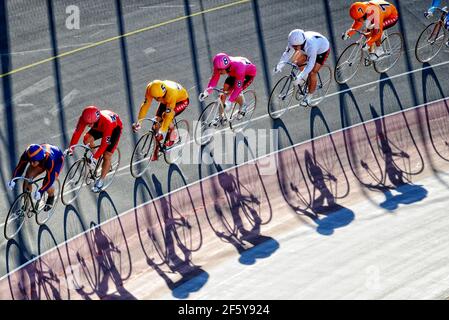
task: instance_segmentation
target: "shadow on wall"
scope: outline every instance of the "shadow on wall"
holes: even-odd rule
[[[430,87],[437,91],[441,98],[445,98],[445,93],[435,73],[428,63],[423,64],[424,69],[422,73],[422,83],[425,107],[425,114],[428,133],[432,147],[439,157],[446,161],[449,161],[449,106],[447,100],[443,101],[444,107],[430,107],[427,105],[429,98],[428,98]]]
[[[185,191],[188,195],[184,203],[176,205],[175,208],[170,208],[170,202],[165,198],[150,202],[154,198],[148,185],[143,179],[136,179],[134,189],[134,206],[144,205],[135,211],[136,224],[141,247],[146,257],[147,264],[152,267],[165,282],[175,298],[182,299],[188,298],[190,293],[199,291],[207,282],[209,275],[201,267],[194,265],[191,259],[191,248],[198,250],[202,243],[200,226],[194,214],[188,219],[182,219],[183,213],[177,212],[174,219],[172,215],[179,206],[192,205],[187,202],[192,199],[186,187]],[[153,174],[152,179],[157,193],[162,196],[162,187],[160,182]],[[186,181],[179,170],[171,169],[183,177],[181,181]]]
[[[259,168],[256,163],[243,168],[236,168],[230,171],[224,172],[222,167],[214,161],[214,166],[219,174],[207,181],[201,181],[200,185],[204,209],[206,214],[207,221],[216,235],[223,241],[232,244],[240,255],[239,262],[246,265],[252,265],[259,259],[270,257],[279,247],[279,243],[275,239],[261,234],[261,226],[268,223],[273,216],[269,199]],[[234,138],[234,158],[237,158],[236,151],[251,154],[254,159],[253,152],[245,139]],[[213,199],[210,203],[206,199]]]
[[[91,222],[91,229],[90,236],[92,237],[93,249],[94,254],[98,268],[98,282],[96,292],[99,297],[105,300],[132,299],[136,299],[123,285],[124,281],[130,278],[132,271],[132,259],[125,232],[116,208],[109,194],[103,191],[99,195],[97,209],[97,223]],[[101,224],[106,221],[110,221],[105,224]]]
[[[317,232],[323,235],[332,235],[336,229],[346,226],[354,219],[354,213],[349,209],[338,204],[337,199],[346,196],[349,191],[349,185],[345,179],[341,181],[336,177],[341,177],[342,167],[335,149],[334,141],[329,136],[316,140],[311,144],[303,145],[290,149],[278,157],[278,179],[284,199],[297,214],[300,218],[305,217],[304,222],[310,226],[316,228]],[[293,144],[287,129],[281,121],[277,121],[276,126],[280,131],[284,133],[290,143]],[[328,141],[319,141],[322,139],[328,139]],[[343,184],[343,188],[339,187]]]

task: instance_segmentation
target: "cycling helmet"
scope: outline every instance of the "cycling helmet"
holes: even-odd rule
[[[219,69],[225,69],[229,68],[230,63],[230,59],[228,55],[224,53],[219,53],[214,57],[213,62],[214,68]]]
[[[82,119],[83,119],[85,123],[91,124],[96,122],[99,120],[100,116],[100,110],[95,106],[89,106],[85,108],[82,113]]]
[[[358,20],[365,16],[367,10],[368,4],[363,2],[356,2],[352,4],[350,8],[350,15],[354,20]]]
[[[300,29],[295,29],[290,32],[288,36],[288,42],[290,46],[301,45],[303,45],[304,44],[306,40],[304,32],[304,30]]]
[[[43,160],[45,156],[45,152],[43,148],[40,145],[36,144],[32,144],[30,145],[29,145],[26,151],[27,154],[31,162],[32,161],[39,161]]]
[[[166,93],[166,88],[164,84],[161,80],[156,80],[152,81],[149,87],[149,91],[152,97],[156,98],[160,98],[164,96]]]

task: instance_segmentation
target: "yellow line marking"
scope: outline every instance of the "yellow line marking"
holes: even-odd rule
[[[91,44],[58,55],[15,69],[8,72],[0,75],[0,79],[5,77],[19,72],[24,71],[39,65],[80,52],[85,50],[105,44],[123,38],[138,34],[143,32],[157,28],[180,21],[185,20],[189,18],[223,9],[245,3],[249,2],[251,0],[241,0],[198,12],[187,16],[183,16],[176,18],[150,26],[146,27],[117,36],[113,37]]]

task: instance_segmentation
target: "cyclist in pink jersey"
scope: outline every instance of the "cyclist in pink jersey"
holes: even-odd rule
[[[227,95],[221,95],[221,99],[227,109],[236,101],[239,105],[239,117],[241,118],[245,115],[247,107],[244,98],[244,96],[240,93],[244,90],[252,83],[257,73],[257,67],[246,58],[242,57],[231,57],[224,53],[219,53],[214,57],[213,62],[214,67],[213,74],[205,91],[199,95],[199,100],[202,101],[211,93],[213,87],[217,85],[221,75],[227,74],[228,76],[223,87],[223,91],[227,92]]]

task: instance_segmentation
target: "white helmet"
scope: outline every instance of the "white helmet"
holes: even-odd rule
[[[290,46],[299,45],[303,45],[306,39],[305,40],[305,35],[303,30],[301,29],[293,29],[289,34],[288,38],[288,42]]]

